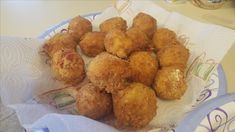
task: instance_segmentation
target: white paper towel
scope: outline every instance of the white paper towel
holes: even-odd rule
[[[158,27],[166,27],[176,32],[180,38],[187,38],[187,42],[186,46],[190,49],[191,56],[190,57],[188,74],[187,79],[188,86],[189,86],[187,91],[181,100],[171,101],[163,101],[158,99],[158,106],[157,115],[148,126],[149,129],[159,127],[163,127],[167,128],[174,127],[183,117],[188,111],[192,110],[192,105],[194,104],[199,93],[205,84],[205,80],[209,77],[208,70],[216,68],[216,63],[219,63],[228,50],[235,41],[235,31],[220,26],[202,23],[176,13],[167,11],[156,5],[150,1],[129,1],[123,4],[123,1],[119,1],[116,5],[107,9],[92,22],[93,26],[96,27],[103,21],[111,17],[117,16],[121,16],[128,21],[128,25],[131,25],[133,17],[140,12],[144,12],[149,14],[156,18],[158,23]],[[43,42],[42,40],[17,38],[1,37],[1,45],[0,52],[1,56],[0,65],[1,63],[0,72],[1,77],[0,80],[0,91],[2,102],[7,105],[11,105],[11,107],[15,109],[22,125],[30,127],[37,120],[47,114],[59,112],[52,107],[47,105],[26,102],[37,95],[49,90],[60,87],[63,85],[51,77],[49,66],[45,64],[38,52]],[[66,120],[67,124],[72,124],[65,127],[76,129],[90,127],[93,131],[96,125],[89,125],[83,124],[82,126],[78,124],[74,127],[74,121],[70,119],[70,115],[63,120]],[[78,121],[80,120],[80,116],[73,116],[72,118]],[[195,69],[198,65],[202,65],[202,69]],[[107,129],[101,125],[102,126],[97,129]],[[92,119],[88,122],[95,123]],[[34,115],[30,116],[29,112]]]

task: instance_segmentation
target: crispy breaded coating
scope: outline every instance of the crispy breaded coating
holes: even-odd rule
[[[79,114],[93,119],[99,119],[109,114],[112,110],[112,100],[111,95],[103,91],[99,91],[97,87],[90,83],[89,83],[80,88],[77,95],[76,106],[77,110]]]
[[[69,32],[76,42],[79,42],[81,37],[86,33],[89,32],[93,31],[92,30],[92,25],[90,21],[80,16],[78,16],[74,18],[70,21],[68,28],[68,32]]]
[[[129,126],[134,128],[138,128],[146,126],[153,118],[156,114],[157,106],[156,94],[155,96],[154,90],[140,83],[131,83],[127,88],[120,91],[119,90],[117,94],[112,94],[113,100],[113,108],[115,116],[117,119],[118,123],[124,126]]]
[[[131,52],[135,50],[135,47],[132,41],[125,33],[125,32],[122,31],[118,29],[114,29],[109,32],[108,33],[105,37],[104,43],[106,51],[121,58],[127,58]]]
[[[114,93],[119,90],[124,89],[128,84],[128,79],[130,78],[131,74],[131,73],[128,62],[110,54],[106,52],[105,52],[96,56],[90,63],[88,67],[87,74],[88,77],[91,82],[101,90],[105,89],[104,90],[109,93]]]
[[[104,42],[105,34],[101,32],[89,32],[87,33],[82,37],[80,42],[79,45],[81,49],[82,52],[86,55],[90,57],[93,57],[104,51],[105,51]]]
[[[107,33],[112,30],[114,29],[118,29],[124,32],[125,32],[127,28],[127,24],[126,20],[125,20],[121,17],[113,17],[109,19],[108,19],[101,23],[99,27],[101,32]]]
[[[153,43],[156,49],[159,50],[163,49],[164,47],[169,46],[175,44],[180,44],[180,43],[177,39],[176,33],[175,32],[170,30],[166,28],[159,28],[161,29],[157,29],[154,34],[153,39]]]
[[[183,45],[177,44],[178,45],[173,45],[166,47],[158,52],[157,55],[158,55],[159,63],[161,67],[172,66],[178,66],[182,68],[183,71],[186,68],[187,62],[189,58],[189,50],[185,47]]]
[[[146,34],[138,28],[136,27],[133,27],[129,28],[126,32],[127,36],[132,39],[133,43],[134,43],[135,51],[145,50],[149,48],[150,46],[150,40]]]
[[[187,85],[184,77],[184,73],[179,69],[181,68],[173,67],[164,67],[160,70],[159,70],[155,79],[154,86],[154,88],[158,97],[164,99],[170,100],[179,99],[183,96],[187,88]]]
[[[158,63],[156,57],[152,52],[140,51],[142,52],[135,52],[132,54],[131,55],[129,59],[132,72],[132,79],[135,83],[136,82],[142,83],[148,86],[151,86],[153,82],[155,76],[157,72],[158,67]]]
[[[157,23],[156,19],[149,15],[145,13],[142,12],[138,14],[134,17],[133,21],[133,25],[131,26],[139,28],[141,30],[146,33],[149,38],[152,39],[154,33],[157,28]]]
[[[57,80],[64,81],[66,84],[75,85],[79,83],[84,79],[85,75],[85,69],[84,62],[82,58],[78,53],[73,50],[69,49],[63,49],[65,50],[60,50],[56,52],[53,56],[52,60],[52,64],[51,68],[54,75]]]
[[[54,53],[58,51],[58,50],[65,49],[71,49],[76,50],[77,42],[73,40],[72,36],[71,36],[67,33],[58,33],[56,34],[51,38],[47,41],[45,43],[43,47],[43,50],[47,53],[49,57],[52,57]]]

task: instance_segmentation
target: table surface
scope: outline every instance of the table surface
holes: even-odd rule
[[[52,0],[48,1],[42,0],[36,0],[32,1],[26,0],[0,0],[0,35],[3,36],[30,37],[36,37],[44,31],[49,27],[63,20],[82,14],[101,11],[110,5],[114,4],[115,0],[88,0],[90,1],[82,0]],[[235,0],[228,0],[222,8],[215,10],[207,10],[196,7],[189,1],[183,4],[169,4],[162,0],[155,0],[154,2],[164,8],[170,11],[175,11],[192,18],[203,22],[216,24],[231,28],[235,30]],[[14,112],[8,108],[4,107],[0,103],[0,132],[8,132],[23,131],[19,124]],[[221,63],[224,69],[228,85],[228,93],[235,92],[235,60],[234,62],[235,54],[235,45],[233,45],[229,51],[225,56]]]

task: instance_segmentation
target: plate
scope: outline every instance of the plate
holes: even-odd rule
[[[179,132],[185,131],[190,132],[188,131],[203,132],[235,132],[235,94],[230,94],[232,95],[227,94],[229,95],[224,95],[211,100],[206,102],[188,115],[174,131]],[[188,125],[183,125],[186,124]]]
[[[199,106],[202,105],[210,100],[214,99],[215,98],[226,94],[226,90],[227,84],[226,86],[226,81],[223,69],[221,65],[219,64],[217,68],[212,74],[203,90],[201,91],[196,103],[195,102],[195,106]],[[68,19],[56,24],[49,28],[41,34],[38,38],[41,39],[48,39],[55,35],[56,33],[61,32],[62,32],[67,29],[69,23],[71,19]],[[81,15],[92,22],[98,15],[99,17],[100,12],[96,13],[92,13],[84,15]],[[181,123],[174,131],[184,130],[184,123]],[[190,112],[185,119],[192,118],[195,116],[195,111],[191,112]],[[193,123],[197,126],[201,123],[199,121],[197,124]],[[194,129],[190,129],[190,131],[195,130],[195,127]],[[188,122],[187,125],[189,125]],[[195,109],[197,109],[196,107]]]

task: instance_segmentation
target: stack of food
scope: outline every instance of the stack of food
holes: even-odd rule
[[[177,40],[177,35],[171,30],[164,28],[157,28],[157,21],[150,15],[143,13],[139,13],[133,20],[132,26],[129,29],[125,20],[120,17],[114,17],[104,21],[99,27],[101,31],[92,31],[92,25],[90,21],[80,16],[73,18],[69,24],[67,32],[58,33],[47,41],[45,43],[43,47],[50,59],[52,72],[56,79],[62,81],[66,84],[71,85],[79,85],[87,75],[89,82],[83,86],[78,91],[77,100],[76,104],[78,113],[93,119],[100,119],[112,113],[114,113],[118,126],[125,126],[135,128],[145,127],[156,115],[157,111],[157,97],[169,100],[179,99],[185,92],[187,87],[186,84],[184,74],[189,56],[189,52],[187,48]],[[94,57],[86,69],[82,56]],[[77,45],[79,45],[83,55],[80,55],[76,50]]]

